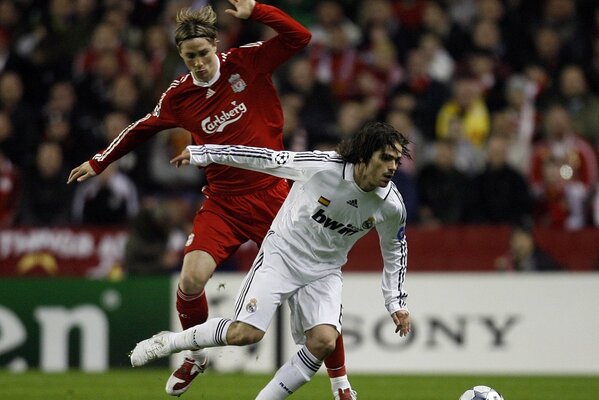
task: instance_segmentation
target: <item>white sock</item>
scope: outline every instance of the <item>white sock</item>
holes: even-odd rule
[[[232,321],[224,318],[213,318],[204,323],[185,330],[179,333],[175,333],[172,338],[173,350],[177,351],[188,350],[198,350],[203,348],[223,346],[227,345],[226,338],[228,329]]]
[[[351,386],[348,379],[347,375],[343,375],[338,377],[330,378],[331,386],[333,393],[337,393],[338,389],[347,389],[347,388],[351,389]]]
[[[322,360],[318,360],[315,356],[310,353],[308,349],[304,346],[289,360],[278,370],[273,378],[257,396],[255,400],[279,400],[284,399],[294,392],[311,379],[311,378],[318,370],[322,364]]]

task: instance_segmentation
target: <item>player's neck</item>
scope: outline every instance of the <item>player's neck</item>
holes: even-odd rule
[[[370,182],[366,173],[366,164],[362,163],[356,163],[354,167],[353,175],[355,183],[357,184],[359,188],[366,192],[370,192],[377,187]]]

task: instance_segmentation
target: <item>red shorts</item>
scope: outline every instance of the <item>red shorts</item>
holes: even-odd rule
[[[280,180],[279,182],[264,190],[249,194],[232,196],[220,193],[215,194],[206,189],[206,199],[201,209],[197,212],[193,222],[193,229],[188,239],[184,251],[186,255],[189,251],[199,250],[204,251],[211,255],[218,265],[234,253],[240,245],[249,240],[253,241],[260,246],[274,218],[290,190],[286,180]]]

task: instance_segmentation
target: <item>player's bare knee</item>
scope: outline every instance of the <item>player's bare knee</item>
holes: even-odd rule
[[[252,326],[242,322],[236,321],[231,324],[227,333],[227,344],[232,345],[236,345],[240,346],[254,344],[260,341],[264,337],[264,332]]]
[[[316,329],[311,331],[307,338],[306,346],[311,353],[316,357],[320,359],[324,359],[334,351],[338,334],[334,328],[330,327],[331,328]]]
[[[214,260],[209,254],[202,251],[194,251],[187,254],[184,259],[183,266],[180,276],[179,283],[180,289],[189,294],[199,293],[204,290],[205,285],[212,275],[216,267],[216,264]]]
[[[198,274],[189,273],[185,273],[182,270],[179,281],[179,286],[184,293],[191,294],[200,293],[203,291],[207,281],[204,277]]]

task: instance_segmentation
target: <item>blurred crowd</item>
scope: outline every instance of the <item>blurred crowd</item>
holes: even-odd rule
[[[395,178],[406,203],[411,224],[426,226],[475,223],[538,226],[572,230],[599,225],[599,4],[581,0],[284,0],[271,1],[310,29],[314,37],[307,50],[284,65],[275,76],[285,116],[285,147],[295,151],[312,149],[329,150],[369,119],[386,120],[411,139],[413,159],[404,161]],[[206,183],[200,169],[174,169],[167,162],[190,142],[189,132],[179,129],[163,132],[117,162],[98,177],[80,184],[66,186],[68,172],[111,142],[123,129],[152,110],[172,80],[186,71],[173,42],[176,11],[183,7],[201,7],[209,2],[186,0],[0,0],[0,227],[32,225],[37,226],[129,224],[143,233],[151,223],[169,231],[175,224],[183,231],[202,196],[199,189]],[[224,13],[230,3],[221,0],[210,3],[218,14],[219,51],[271,37],[274,32],[260,24],[239,20]],[[140,238],[138,249],[150,248]],[[162,263],[172,265],[177,260],[167,258]]]

